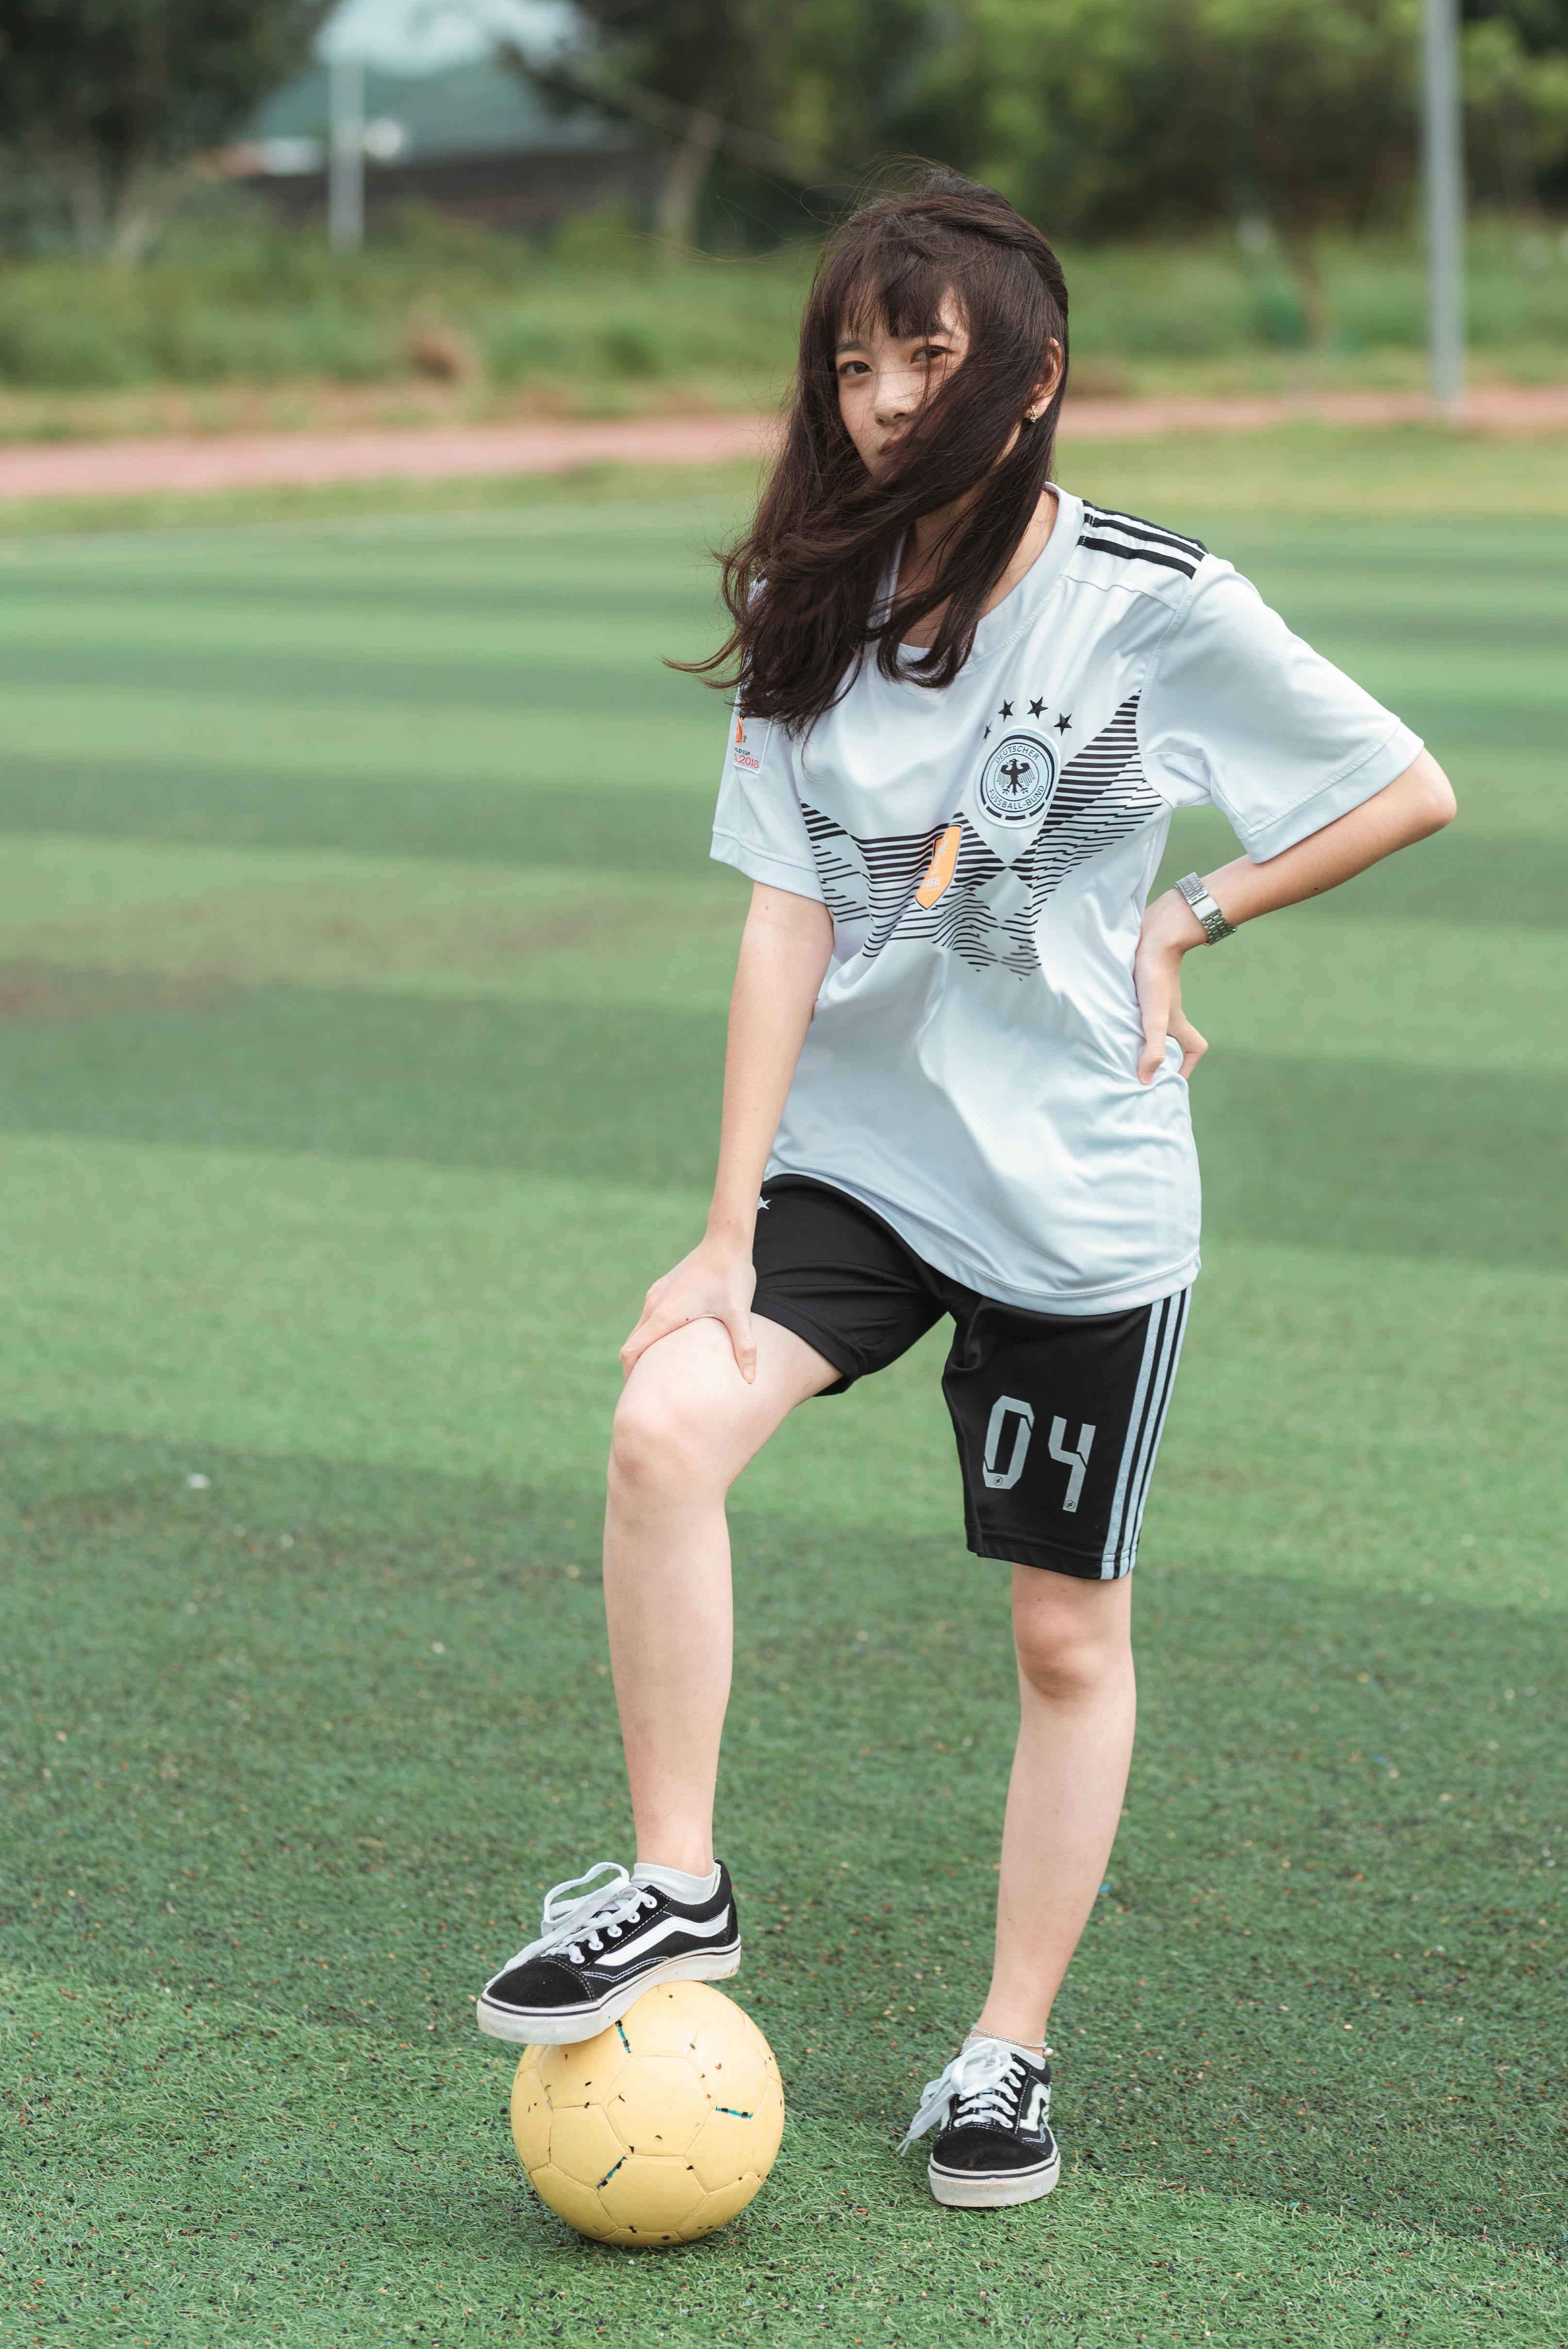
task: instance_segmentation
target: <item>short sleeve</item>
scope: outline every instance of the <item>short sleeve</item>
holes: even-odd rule
[[[1138,727],[1145,772],[1153,787],[1177,805],[1211,802],[1223,812],[1249,855],[1260,863],[1278,854],[1365,802],[1407,769],[1423,748],[1418,737],[1344,673],[1295,635],[1232,565],[1210,556],[1159,650],[1140,699]]]
[[[823,895],[796,784],[791,744],[779,723],[744,716],[738,705],[729,715],[727,740],[710,852],[712,858],[734,866],[753,880],[822,903]]]

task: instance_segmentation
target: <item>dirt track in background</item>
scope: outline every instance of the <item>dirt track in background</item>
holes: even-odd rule
[[[763,455],[778,431],[771,417],[712,415],[610,421],[146,439],[0,448],[0,502],[195,493],[246,488],[304,487],[378,480],[436,481],[472,477],[563,473],[590,465],[696,467]],[[1063,429],[1068,440],[1146,438],[1162,434],[1255,431],[1299,421],[1366,428],[1430,422],[1434,410],[1419,394],[1342,393],[1300,401],[1266,398],[1194,399],[1083,399],[1068,402]],[[1472,392],[1464,417],[1469,429],[1491,433],[1543,434],[1568,431],[1568,388],[1488,386]]]

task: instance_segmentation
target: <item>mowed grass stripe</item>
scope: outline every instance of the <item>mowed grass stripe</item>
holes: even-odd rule
[[[181,985],[153,991],[195,1009],[220,992],[262,984],[356,986],[381,992],[497,997],[540,1006],[646,1008],[722,1015],[727,1009],[747,890],[729,868],[704,861],[687,883],[666,879],[655,893],[636,875],[536,865],[321,855],[11,835],[3,849],[12,893],[0,908],[0,1020],[49,1020],[129,1009],[160,978]],[[1349,890],[1253,929],[1245,957],[1205,957],[1186,968],[1189,1006],[1202,1019],[1215,1052],[1201,1085],[1231,1050],[1267,1052],[1288,1035],[1291,1060],[1371,1060],[1457,1070],[1568,1073],[1568,1040],[1554,1008],[1568,990],[1568,948],[1559,904],[1553,930],[1482,924],[1476,905],[1464,926],[1403,916],[1371,917],[1367,893]]]
[[[702,1193],[366,1162],[11,1138],[0,1145],[0,1188],[10,1244],[1,1291],[0,1416],[184,1443],[187,1468],[201,1470],[207,1446],[481,1477],[598,1494],[620,1371],[615,1351],[639,1309],[650,1266],[675,1261],[701,1231]],[[1224,1243],[1211,1237],[1151,1507],[1151,1541],[1219,1567],[1542,1609],[1568,1603],[1561,1557],[1558,1418],[1568,1363],[1568,1287],[1562,1275],[1449,1261]],[[739,1497],[748,1510],[791,1511],[807,1485],[842,1525],[897,1526],[961,1544],[955,1454],[938,1386],[944,1331],[889,1372],[795,1416],[745,1476]],[[597,1536],[584,1516],[583,1557],[591,1563]]]
[[[465,646],[443,657],[428,636],[418,636],[417,652],[388,644],[367,655],[339,647],[314,653],[301,646],[269,657],[257,648],[200,650],[151,636],[147,643],[0,641],[0,682],[17,696],[26,742],[29,707],[38,697],[88,686],[119,702],[137,724],[156,726],[174,696],[186,704],[240,702],[264,712],[269,703],[336,706],[342,717],[360,713],[368,724],[387,703],[402,709],[573,711],[611,723],[635,716],[697,719],[696,685],[662,665],[664,651],[693,657],[706,648],[688,629],[686,641],[648,643],[640,660],[562,657],[566,644],[583,653],[580,630],[539,631],[511,648],[500,645],[482,662]],[[1452,657],[1397,658],[1374,645],[1323,642],[1320,648],[1349,669],[1439,751],[1445,744],[1502,754],[1552,752],[1560,741],[1568,683],[1535,660],[1493,656],[1485,677],[1461,697],[1452,691]],[[716,740],[722,730],[722,711],[712,721]]]
[[[711,630],[715,616],[711,574],[696,572],[688,541],[672,542],[663,575],[637,588],[611,573],[543,581],[526,567],[482,590],[433,583],[421,590],[368,573],[325,584],[289,574],[269,578],[264,565],[253,584],[151,575],[145,581],[84,584],[79,577],[0,580],[0,642],[65,658],[91,649],[106,659],[150,647],[164,658],[176,647],[187,661],[243,657],[265,673],[295,657],[309,662],[320,653],[324,622],[346,660],[392,661],[407,654],[480,670],[503,661],[531,670],[546,663],[594,671],[639,667],[682,640]],[[1266,586],[1297,632],[1346,658],[1396,659],[1412,678],[1442,683],[1442,656],[1459,647],[1484,663],[1483,693],[1551,695],[1568,614],[1568,594],[1553,596],[1526,587],[1489,593],[1483,616],[1449,586],[1440,601],[1419,576],[1392,581],[1377,603],[1357,605],[1299,587],[1285,567]]]
[[[271,660],[253,647],[230,652],[193,650],[151,638],[144,645],[0,643],[0,687],[25,687],[29,695],[91,688],[117,695],[130,708],[142,694],[157,703],[177,695],[188,706],[241,697],[253,705],[273,697],[291,705],[328,703],[342,708],[427,707],[464,710],[476,707],[518,712],[571,710],[609,720],[674,713],[690,707],[692,682],[661,667],[654,646],[636,664],[561,657],[569,632],[553,642],[545,636],[480,663],[463,651],[442,661],[427,641],[417,657],[390,647],[370,657],[335,647],[313,656],[300,647]],[[723,724],[722,710],[715,719],[716,740]]]
[[[207,697],[197,709],[180,691],[96,688],[87,695],[16,684],[7,698],[7,738],[25,775],[34,763],[108,769],[111,783],[127,771],[153,782],[165,766],[176,795],[187,775],[232,780],[236,788],[296,776],[306,790],[337,783],[422,789],[440,813],[447,785],[546,786],[607,814],[635,816],[638,796],[675,792],[704,801],[710,818],[727,725],[724,706],[713,698],[641,710],[635,719],[600,724],[592,694],[581,690],[525,712],[484,698],[390,701],[325,698],[296,709],[286,698],[256,698],[236,691]],[[370,823],[363,835],[373,844],[377,828]]]
[[[658,667],[660,652],[694,648],[709,597],[693,554],[693,512],[622,509],[632,541],[612,560],[614,518],[599,514],[599,535],[568,552],[557,514],[482,518],[443,551],[413,540],[420,591],[389,586],[375,549],[273,539],[233,533],[234,556],[213,575],[211,548],[184,563],[183,600],[166,600],[181,564],[140,563],[158,585],[149,599],[134,594],[139,564],[122,547],[109,566],[118,595],[83,595],[81,559],[38,567],[67,592],[12,604],[0,645],[21,683],[31,669],[63,686],[89,672],[101,686],[128,669],[153,695],[173,684],[187,693],[426,702],[457,688],[480,701],[571,703],[577,677],[591,676],[609,711],[676,707],[684,686]],[[1452,540],[1432,535],[1423,561],[1406,533],[1351,524],[1336,531],[1332,559],[1296,532],[1232,533],[1226,543],[1293,620],[1440,741],[1553,751],[1563,701],[1556,605],[1568,600],[1529,526],[1464,528]],[[465,562],[494,569],[482,612],[442,605],[442,559],[459,574]],[[1386,591],[1377,605],[1324,594],[1326,560],[1338,586],[1374,569]],[[1476,655],[1461,697],[1451,692],[1451,646],[1461,641]],[[256,579],[256,608],[245,605],[249,579]],[[1480,602],[1486,617],[1465,634]],[[490,606],[511,590],[513,606]],[[334,651],[319,652],[325,626]]]
[[[139,989],[170,996],[217,987],[324,982],[386,991],[501,997],[526,1003],[630,1004],[722,1014],[727,1002],[748,891],[730,869],[704,861],[690,880],[665,879],[655,892],[636,874],[543,865],[325,855],[11,834],[2,848],[15,895],[0,907],[0,1019],[46,1019],[131,999]]]
[[[614,654],[623,652],[624,623],[665,627],[673,616],[707,621],[712,611],[712,574],[684,533],[645,567],[606,576],[603,563],[589,563],[575,580],[552,563],[548,578],[507,563],[488,582],[465,563],[432,576],[424,565],[415,577],[388,574],[384,562],[333,571],[328,576],[257,556],[222,571],[173,570],[165,561],[139,567],[132,577],[84,579],[79,566],[57,573],[36,564],[25,575],[0,566],[0,617],[8,635],[22,631],[43,642],[100,635],[108,642],[194,636],[196,643],[232,641],[238,631],[265,650],[311,644],[325,616],[355,645],[373,648],[387,637],[450,636],[455,653],[469,640],[476,658],[527,640],[542,620],[553,629],[573,616],[593,630],[614,627]]]
[[[483,780],[451,771],[449,730],[437,729],[442,750],[435,781],[418,761],[426,735],[413,719],[394,748],[379,713],[372,733],[388,753],[386,771],[365,774],[367,744],[354,727],[309,745],[319,760],[329,748],[339,754],[338,769],[269,767],[258,754],[267,739],[250,732],[223,740],[222,762],[191,760],[187,737],[169,758],[16,757],[0,776],[0,833],[231,845],[269,851],[326,851],[372,859],[406,857],[677,877],[688,882],[707,870],[713,787],[690,783],[714,761],[711,733],[643,721],[624,789],[602,787],[573,719],[531,719],[524,743],[496,734],[494,776]],[[1393,859],[1357,880],[1324,914],[1337,920],[1348,912],[1404,920],[1562,928],[1568,899],[1568,834],[1553,822],[1568,811],[1568,797],[1527,770],[1516,792],[1494,791],[1491,804],[1458,773],[1465,811],[1460,823],[1409,858]],[[1179,813],[1160,873],[1161,885],[1195,864],[1205,871],[1233,859],[1238,843],[1217,811]],[[543,768],[563,777],[554,789],[525,780]],[[462,723],[466,749],[480,727],[470,711]]]
[[[34,628],[11,621],[0,636],[0,680],[8,686],[71,687],[89,678],[129,697],[180,691],[195,696],[415,702],[462,698],[554,707],[585,689],[610,709],[692,708],[698,687],[664,666],[665,657],[696,658],[711,647],[712,619],[695,607],[639,628],[612,610],[603,625],[576,611],[485,631],[419,620],[394,628],[381,615],[354,622],[306,608],[285,627],[248,628],[242,612],[193,612],[183,626],[158,609],[100,637],[81,627]],[[1568,705],[1559,626],[1543,635],[1539,649],[1519,642],[1520,630],[1473,660],[1476,673],[1455,693],[1452,647],[1422,640],[1398,647],[1374,635],[1325,626],[1314,630],[1317,647],[1422,732],[1509,750],[1551,750],[1548,728]]]
[[[556,1000],[545,1010],[491,999],[297,985],[239,988],[198,977],[160,988],[108,973],[22,972],[47,1016],[0,1024],[0,1130],[210,1148],[383,1157],[686,1189],[711,1183],[723,1060],[723,1014]],[[1429,1067],[1368,1057],[1329,1061],[1276,1048],[1213,1055],[1193,1092],[1193,1117],[1207,1165],[1207,1224],[1212,1235],[1544,1268],[1568,1265],[1561,1169],[1568,1133],[1568,1077],[1453,1066],[1437,1084]],[[1498,1135],[1508,1134],[1507,1186],[1499,1183]]]
[[[232,740],[223,763],[57,758],[17,760],[0,774],[0,834],[77,833],[89,840],[161,840],[278,850],[322,850],[356,855],[521,864],[538,869],[669,875],[688,883],[707,863],[714,792],[687,788],[692,772],[713,762],[713,740],[690,744],[682,727],[666,735],[653,721],[640,720],[625,792],[597,790],[573,720],[551,730],[531,719],[525,745],[495,738],[494,774],[478,779],[447,771],[437,785],[420,759],[421,731],[393,745],[379,716],[375,731],[388,751],[386,771],[366,774],[364,737],[347,728],[338,742],[346,772],[242,763]],[[519,784],[515,776],[529,765],[552,767],[562,778],[555,789]],[[476,728],[470,712],[462,721],[466,748]]]
[[[332,652],[313,659],[301,652],[270,663],[251,654],[196,655],[176,648],[6,646],[0,642],[0,682],[15,699],[22,747],[46,750],[55,746],[29,716],[39,698],[93,689],[100,719],[118,705],[127,739],[144,739],[185,712],[184,742],[211,705],[254,737],[270,727],[269,702],[284,708],[283,737],[301,739],[316,709],[330,708],[338,731],[352,730],[372,756],[392,714],[423,713],[437,730],[483,712],[512,725],[573,713],[595,736],[583,775],[584,789],[634,789],[639,730],[645,720],[692,723],[694,683],[663,667],[650,647],[645,668],[621,670],[590,663],[569,667],[542,644],[530,658],[500,659],[487,666],[404,657],[358,661]],[[1542,681],[1532,668],[1514,680],[1501,673],[1463,699],[1442,688],[1452,680],[1436,662],[1396,664],[1363,648],[1324,646],[1409,723],[1437,754],[1448,748],[1501,753],[1553,753],[1561,742],[1568,685]],[[710,714],[712,741],[722,742],[723,713]],[[514,741],[512,772],[522,763]]]
[[[449,577],[468,582],[513,571],[519,544],[535,548],[552,574],[571,578],[583,570],[612,564],[617,575],[668,581],[672,541],[685,569],[698,564],[709,533],[745,516],[755,472],[731,468],[611,473],[588,483],[542,476],[443,485],[453,506],[401,512],[392,504],[351,514],[294,509],[280,518],[261,512],[213,521],[221,502],[211,494],[188,500],[180,519],[150,526],[139,518],[119,532],[102,527],[100,504],[86,502],[93,518],[87,530],[71,534],[19,533],[0,542],[0,571],[42,569],[71,575],[101,571],[119,578],[154,570],[165,574],[222,573],[242,584],[258,560],[330,580],[385,572],[389,556],[402,561],[423,584]],[[481,491],[481,502],[464,507],[465,487]],[[397,483],[377,487],[395,498]]]

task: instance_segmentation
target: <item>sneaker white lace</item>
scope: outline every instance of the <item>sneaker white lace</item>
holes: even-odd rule
[[[563,1880],[547,1892],[542,1905],[540,1937],[521,1950],[510,1961],[505,1972],[544,1954],[563,1954],[573,1965],[583,1964],[588,1954],[601,1953],[606,1934],[615,1932],[657,1904],[647,1887],[633,1882],[627,1870],[617,1863],[599,1862],[577,1878]],[[608,1881],[595,1887],[593,1879],[608,1874]]]
[[[954,2106],[963,2104],[962,2126],[1012,2127],[1017,2095],[1010,2075],[1019,2060],[1008,2044],[989,2037],[967,2044],[935,2079],[925,2085],[919,2107],[897,2152],[903,2154],[933,2129],[959,2123]]]

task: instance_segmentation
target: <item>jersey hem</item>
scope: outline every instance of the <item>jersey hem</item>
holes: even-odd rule
[[[989,1276],[975,1278],[975,1268],[931,1247],[929,1232],[909,1228],[890,1202],[860,1187],[849,1179],[798,1166],[777,1165],[770,1161],[764,1181],[794,1176],[840,1192],[878,1217],[923,1263],[978,1296],[1027,1311],[1066,1317],[1090,1318],[1155,1303],[1189,1287],[1201,1270],[1201,1253],[1196,1247],[1172,1266],[1091,1289],[1079,1289],[1067,1296],[1023,1289],[1002,1284]]]

